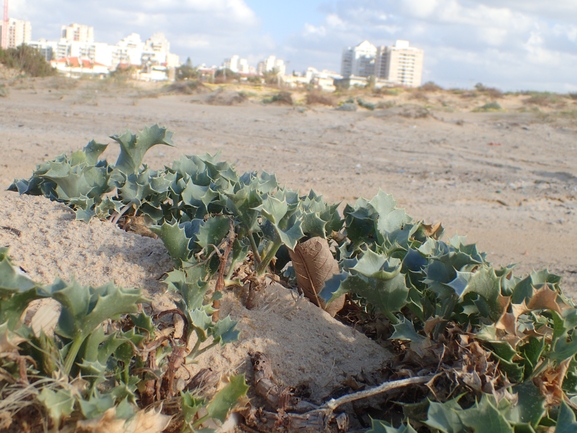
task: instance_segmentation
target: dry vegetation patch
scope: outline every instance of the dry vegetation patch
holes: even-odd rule
[[[306,105],[322,105],[331,106],[331,107],[336,105],[336,101],[334,96],[330,94],[325,93],[318,91],[311,91],[306,94]]]

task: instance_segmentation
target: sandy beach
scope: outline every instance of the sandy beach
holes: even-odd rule
[[[14,178],[29,177],[38,162],[82,148],[90,139],[109,144],[109,136],[129,130],[134,132],[157,122],[174,132],[175,148],[155,146],[144,162],[158,169],[185,154],[220,153],[220,159],[234,163],[238,171],[265,171],[276,174],[281,183],[304,193],[311,189],[333,202],[352,203],[359,197],[372,198],[380,189],[393,195],[414,219],[443,223],[446,238],[455,235],[466,235],[469,242],[476,242],[494,265],[503,266],[515,263],[518,275],[545,268],[563,277],[565,290],[577,295],[577,232],[575,228],[577,205],[577,123],[571,114],[577,107],[577,102],[569,98],[549,103],[531,103],[530,95],[507,95],[496,100],[504,109],[499,112],[473,112],[494,99],[488,95],[446,91],[440,92],[407,91],[397,95],[361,95],[379,108],[372,111],[359,107],[357,111],[349,112],[322,105],[306,105],[304,92],[292,92],[294,106],[262,103],[279,91],[271,88],[243,89],[240,103],[233,97],[240,91],[236,86],[207,88],[197,94],[170,94],[158,86],[68,80],[56,78],[15,80],[0,102],[3,161],[0,182],[6,188]],[[104,157],[114,158],[115,146],[111,146]]]

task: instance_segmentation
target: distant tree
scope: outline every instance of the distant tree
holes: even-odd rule
[[[200,75],[199,69],[194,67],[189,56],[185,63],[176,69],[176,79],[180,81],[186,80],[197,79]]]
[[[256,75],[252,75],[247,77],[247,81],[248,83],[257,84],[262,84],[263,81],[262,78]]]
[[[114,71],[110,72],[110,77],[116,81],[124,82],[132,78],[134,73],[136,72],[136,67],[132,65],[125,65],[121,66],[119,63]]]
[[[224,68],[217,70],[215,73],[215,81],[218,82],[229,82],[240,79],[239,78],[239,74],[235,72],[228,68]]]
[[[334,84],[335,86],[337,91],[345,91],[349,89],[350,87],[350,81],[347,79],[336,79],[334,80]]]
[[[270,70],[263,72],[263,78],[266,84],[280,84],[280,79],[279,75],[280,71],[279,69],[275,67]]]
[[[376,86],[376,81],[377,77],[373,75],[369,75],[371,76],[368,76],[366,80],[367,80],[366,89],[371,90],[369,91],[374,91],[374,90]]]
[[[56,70],[52,68],[41,53],[36,49],[27,45],[23,44],[16,48],[12,48],[5,50],[0,49],[0,62],[8,68],[17,69],[30,76],[35,77],[40,77],[54,75],[56,74]]]

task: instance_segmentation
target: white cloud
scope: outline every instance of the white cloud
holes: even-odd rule
[[[440,2],[437,0],[406,0],[403,2],[399,2],[401,7],[402,12],[421,18],[426,18],[432,15],[439,5]]]
[[[390,45],[397,39],[408,39],[412,45],[425,50],[424,81],[433,80],[442,85],[473,85],[478,82],[510,89],[527,89],[542,81],[540,89],[561,91],[575,85],[574,71],[577,66],[577,27],[574,19],[577,13],[577,3],[573,0],[561,0],[554,2],[542,2],[522,0],[339,0],[324,5],[325,21],[321,24],[327,31],[322,38],[316,38],[314,47],[306,44],[302,33],[300,41],[296,35],[291,43],[301,48],[304,55],[315,50],[324,44],[325,48],[333,50],[332,59],[327,56],[316,57],[317,61],[327,61],[319,67],[339,68],[342,47],[355,45],[366,38],[377,45]],[[328,23],[331,16],[339,17],[338,29]],[[555,82],[551,78],[551,67],[555,68]]]
[[[313,35],[316,36],[325,36],[326,34],[326,27],[322,26],[317,27],[307,23],[306,22],[304,28],[303,32],[305,36]]]
[[[326,18],[326,22],[328,26],[334,29],[343,29],[345,25],[345,22],[336,14],[329,14]]]
[[[477,31],[479,39],[486,42],[488,45],[495,46],[499,46],[503,44],[508,34],[508,31],[504,29],[492,28],[478,28]]]

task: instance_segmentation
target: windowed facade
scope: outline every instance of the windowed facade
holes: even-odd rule
[[[411,87],[417,87],[421,85],[422,80],[423,62],[424,54],[422,50],[410,46],[408,41],[397,40],[394,46],[382,46],[378,48],[366,41],[354,47],[350,47],[343,50],[341,73],[344,77],[368,77],[373,75],[382,80]]]

